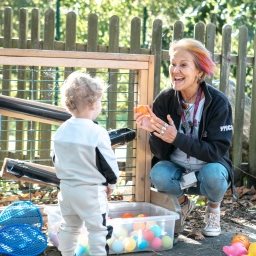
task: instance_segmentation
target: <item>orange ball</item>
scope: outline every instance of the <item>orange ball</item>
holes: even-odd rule
[[[148,105],[138,105],[138,106],[134,108],[134,112],[136,113],[140,113],[147,116],[150,116],[147,106]]]
[[[126,213],[124,213],[120,216],[123,218],[132,218],[133,216],[133,214],[128,212]]]
[[[238,242],[240,242],[248,251],[248,249],[250,245],[250,241],[248,236],[243,234],[235,234],[232,239],[231,242],[231,244]]]

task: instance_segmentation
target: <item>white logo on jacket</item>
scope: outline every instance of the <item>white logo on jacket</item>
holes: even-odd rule
[[[233,126],[231,125],[223,125],[225,126],[221,126],[220,129],[221,132],[225,131],[229,131],[233,130]]]

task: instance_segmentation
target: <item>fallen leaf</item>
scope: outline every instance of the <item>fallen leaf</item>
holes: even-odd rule
[[[189,238],[191,238],[197,240],[204,240],[205,238],[203,234],[198,229],[194,229],[186,236]]]

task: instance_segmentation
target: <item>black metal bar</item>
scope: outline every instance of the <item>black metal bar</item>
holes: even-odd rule
[[[7,173],[11,174],[18,178],[22,178],[22,177],[30,179],[35,181],[39,181],[55,186],[59,186],[59,180],[56,175],[55,173],[46,170],[42,168],[42,169],[32,166],[27,163],[23,161],[17,160],[12,160],[8,159],[6,165],[6,169]],[[122,129],[118,129],[110,131],[109,130],[109,134],[111,142],[112,147],[115,146],[122,145],[131,141],[134,139],[136,134],[134,130],[127,128],[120,128]]]

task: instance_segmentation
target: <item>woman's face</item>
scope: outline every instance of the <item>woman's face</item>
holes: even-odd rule
[[[198,79],[202,72],[199,71],[196,67],[194,62],[193,55],[187,51],[182,49],[176,49],[170,59],[170,66],[169,70],[171,81],[173,85],[173,88],[178,91],[184,91],[192,89],[198,86]]]

